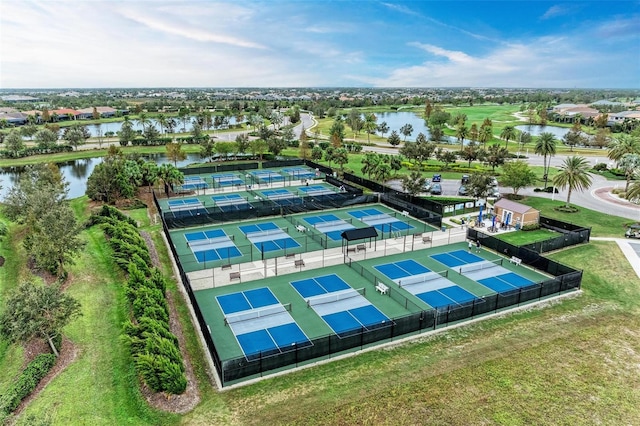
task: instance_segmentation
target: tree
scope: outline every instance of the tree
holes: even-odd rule
[[[495,144],[490,146],[487,150],[483,150],[479,153],[479,157],[485,162],[492,167],[492,170],[495,171],[495,167],[499,166],[504,164],[509,154],[506,148],[502,147],[497,144]]]
[[[271,115],[270,115],[269,119],[274,126],[276,130],[279,130],[284,120],[284,115],[278,111],[272,111]]]
[[[37,267],[56,275],[60,278],[65,277],[65,265],[73,264],[73,259],[80,251],[84,247],[84,243],[80,238],[82,227],[77,221],[73,211],[67,203],[59,203],[54,205],[35,221],[31,223],[31,230],[25,240],[25,247],[35,261]]]
[[[550,157],[556,154],[556,149],[557,141],[552,133],[548,132],[543,132],[539,136],[535,146],[535,153],[543,156],[544,178],[545,183],[544,187],[547,188],[548,176],[549,169],[550,163]]]
[[[425,110],[424,115],[425,113],[425,119],[428,121],[432,113],[433,109],[433,107],[429,99],[427,99],[425,103]]]
[[[501,179],[501,183],[505,186],[513,188],[514,195],[516,195],[520,189],[533,185],[537,180],[535,173],[525,161],[519,160],[506,163],[502,166],[503,173]]]
[[[491,186],[490,185],[493,179],[494,178],[487,173],[479,172],[481,173],[474,173],[469,176],[469,181],[466,185],[466,188],[469,195],[477,199],[480,198],[486,198],[489,194],[491,190]]]
[[[187,123],[189,120],[189,114],[190,112],[188,108],[184,107],[180,107],[178,111],[178,118],[182,121],[183,125],[182,129],[183,133],[186,132],[186,127]]]
[[[411,135],[413,131],[413,127],[411,124],[407,123],[400,128],[400,132],[404,137],[404,142],[406,142],[407,137]]]
[[[266,151],[267,153],[268,147],[267,142],[261,139],[255,139],[249,143],[249,149],[252,154],[254,157],[258,156],[260,161],[262,161],[263,156]]]
[[[399,136],[397,132],[394,130],[393,130],[388,139],[388,143],[393,146],[397,146],[399,145],[401,141]]]
[[[639,203],[640,201],[640,170],[635,175],[635,180],[629,187],[625,194],[625,196],[628,200],[632,202]]]
[[[500,134],[500,138],[504,139],[505,141],[505,148],[508,148],[508,143],[510,139],[515,138],[516,134],[516,131],[514,127],[509,125],[505,126]]]
[[[146,129],[150,124],[150,120],[145,112],[140,112],[136,121],[138,125],[142,128],[142,132],[144,133]]]
[[[378,182],[384,183],[385,182],[390,178],[391,174],[391,169],[390,165],[382,162],[376,168],[374,173],[373,175],[373,179]]]
[[[140,163],[140,169],[142,176],[142,184],[148,185],[149,193],[151,193],[151,187],[158,181],[159,167],[155,162],[151,161],[144,161]]]
[[[592,140],[591,144],[602,149],[610,145],[611,139],[611,131],[607,128],[602,128],[597,130]]]
[[[315,161],[317,161],[321,160],[323,155],[323,151],[320,146],[314,146],[311,151],[311,159]]]
[[[218,155],[220,160],[227,159],[229,154],[233,153],[236,148],[235,143],[226,141],[219,141],[214,146],[215,151]]]
[[[348,151],[344,148],[339,148],[335,149],[332,156],[333,160],[339,167],[339,168],[341,175],[344,171],[344,165],[348,163]]]
[[[160,129],[161,133],[165,133],[166,128],[167,130],[167,125],[168,121],[166,115],[162,113],[159,113],[156,119],[158,124],[160,127]]]
[[[125,117],[125,121],[123,123],[119,132],[118,131],[119,142],[121,146],[126,146],[135,139],[135,134],[132,123]]]
[[[174,185],[182,183],[184,180],[184,176],[182,172],[176,167],[170,164],[166,163],[160,166],[158,170],[158,179],[162,182],[164,186],[165,193],[169,198],[170,190]]]
[[[51,130],[46,128],[40,130],[35,134],[34,139],[38,147],[42,149],[49,149],[56,145],[58,138],[57,134]]]
[[[381,135],[384,139],[385,132],[386,134],[389,130],[389,127],[386,121],[382,121],[377,127],[377,130]]]
[[[634,176],[640,169],[640,154],[624,154],[618,162],[618,169],[624,172],[626,180],[625,193],[629,190],[630,183]]]
[[[14,157],[18,156],[19,152],[25,149],[25,145],[22,137],[19,132],[15,130],[11,130],[5,139],[6,150]]]
[[[174,166],[178,167],[176,162],[185,160],[187,155],[183,150],[183,147],[182,143],[168,143],[166,146],[166,156],[170,161],[174,162]]]
[[[468,161],[468,166],[471,167],[471,162],[478,159],[480,152],[479,147],[475,142],[470,142],[469,144],[463,147],[460,155],[462,159]]]
[[[3,210],[6,216],[11,220],[23,223],[33,223],[45,214],[49,210],[53,209],[55,205],[63,202],[68,192],[68,183],[63,178],[56,164],[38,164],[36,165],[28,166],[8,193],[3,201]]]
[[[563,136],[562,140],[564,144],[570,147],[570,151],[572,152],[574,146],[582,145],[585,143],[585,139],[580,131],[571,130]]]
[[[640,137],[624,134],[622,134],[616,137],[610,147],[608,155],[609,158],[617,162],[626,154],[640,154]]]
[[[329,131],[329,134],[332,146],[335,148],[341,147],[344,140],[345,134],[344,123],[340,117],[336,117]]]
[[[348,125],[350,126],[353,131],[355,135],[358,135],[361,129],[363,128],[364,122],[360,113],[357,109],[354,108],[350,110],[347,120]]]
[[[442,126],[437,125],[433,125],[429,127],[430,135],[430,139],[433,141],[437,142],[441,140],[444,135],[444,132]]]
[[[64,137],[71,146],[77,149],[80,145],[84,144],[86,140],[84,136],[85,136],[81,129],[77,126],[69,127],[65,132]]]
[[[471,127],[469,131],[469,138],[474,142],[478,142],[479,138],[479,130],[476,123],[472,123]]]
[[[530,133],[528,132],[519,132],[518,140],[519,146],[519,150],[523,150],[525,145],[526,145],[532,141],[532,137]]]
[[[299,139],[299,155],[302,159],[306,160],[309,157],[310,153],[310,147],[308,137],[305,130],[303,125]]]
[[[363,127],[364,129],[367,133],[367,139],[370,144],[370,137],[371,133],[374,133],[377,127],[376,123],[377,121],[377,117],[372,113],[368,114],[365,114],[364,124]]]
[[[409,175],[405,175],[402,180],[403,191],[410,194],[411,196],[415,196],[423,190],[426,180],[419,171],[412,171]]]
[[[559,166],[560,171],[553,179],[554,186],[564,189],[566,186],[568,190],[567,198],[565,206],[570,207],[570,198],[573,190],[582,191],[588,189],[591,185],[592,181],[589,173],[588,172],[590,166],[588,162],[584,157],[576,156],[566,157],[560,168]]]
[[[278,156],[287,146],[287,145],[286,141],[282,138],[281,138],[273,136],[266,140],[269,152],[271,152],[274,156]]]
[[[59,285],[47,285],[27,283],[23,283],[7,298],[4,310],[0,316],[0,334],[11,342],[26,342],[34,337],[41,337],[47,341],[52,351],[58,357],[59,353],[54,343],[54,339],[61,333],[63,328],[75,318],[82,315],[79,302],[67,294],[63,293]]]
[[[461,122],[457,125],[456,130],[456,136],[461,146],[461,150],[465,149],[464,148],[464,139],[468,136],[469,130],[464,123],[465,122]]]
[[[214,152],[215,152],[214,143],[211,139],[207,138],[203,140],[199,143],[200,149],[200,154],[201,158],[206,159],[212,159]]]
[[[194,120],[192,124],[191,133],[192,136],[194,140],[198,140],[198,139],[202,138],[203,134],[202,125],[196,120]]]
[[[235,140],[237,147],[238,152],[241,153],[246,153],[246,152],[249,148],[249,137],[247,134],[243,133],[236,136]]]

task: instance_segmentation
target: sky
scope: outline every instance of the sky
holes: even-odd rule
[[[423,87],[640,88],[640,0],[628,1],[388,1],[268,0],[264,1],[60,0],[0,0],[0,89],[23,88],[260,87]]]

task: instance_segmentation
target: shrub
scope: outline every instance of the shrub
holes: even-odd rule
[[[55,363],[56,357],[52,354],[38,354],[22,372],[18,378],[0,398],[0,412],[4,412],[8,414],[14,411],[23,399],[29,395],[36,387],[40,381],[49,371]]]
[[[521,227],[521,230],[524,231],[531,231],[540,229],[540,224],[538,223],[529,223],[531,224],[526,224]]]
[[[606,163],[597,163],[593,168],[593,170],[599,172],[606,171],[608,168]]]
[[[7,235],[8,229],[5,223],[4,222],[0,222],[0,237]]]

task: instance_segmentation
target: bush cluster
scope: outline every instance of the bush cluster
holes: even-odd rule
[[[73,152],[73,147],[69,145],[57,145],[52,147],[44,148],[32,147],[26,148],[16,153],[16,152],[5,150],[0,151],[0,158],[21,158],[35,155],[54,154],[52,153]]]
[[[15,382],[9,388],[4,394],[0,396],[0,416],[5,416],[14,411],[25,397],[31,394],[43,377],[48,373],[55,363],[56,357],[50,354],[40,354],[35,357],[22,372]]]
[[[606,171],[608,168],[606,163],[602,162],[603,163],[597,163],[593,168],[594,171],[599,172]]]
[[[540,229],[540,224],[538,223],[529,223],[531,224],[526,224],[522,226],[521,230],[524,231],[531,231]]]
[[[142,379],[153,391],[179,395],[185,391],[187,383],[184,365],[177,338],[170,330],[169,321],[169,308],[165,295],[167,283],[161,272],[156,268],[152,268],[149,251],[135,224],[131,219],[113,207],[105,206],[98,214],[99,219],[94,219],[94,223],[101,223],[105,233],[109,238],[109,243],[113,250],[115,262],[129,274],[125,289],[133,317],[123,325],[123,339],[126,343],[134,360],[135,368]]]

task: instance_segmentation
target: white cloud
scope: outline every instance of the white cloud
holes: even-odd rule
[[[556,17],[570,14],[574,8],[566,5],[554,5],[549,8],[541,17],[540,19],[544,20],[554,18]]]

